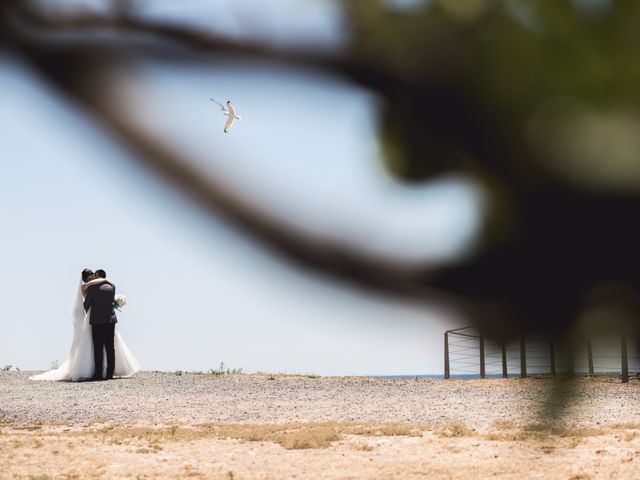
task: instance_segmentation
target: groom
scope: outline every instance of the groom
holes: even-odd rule
[[[106,272],[100,269],[95,271],[95,277],[103,279],[105,281],[91,285],[87,291],[84,303],[85,312],[91,309],[89,322],[92,326],[92,335],[94,350],[94,355],[95,371],[92,380],[102,380],[104,350],[106,349],[107,366],[106,379],[112,379],[114,374],[115,366],[114,332],[117,319],[114,309],[115,285],[106,280]]]

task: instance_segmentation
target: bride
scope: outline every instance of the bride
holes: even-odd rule
[[[84,295],[90,286],[109,281],[104,278],[99,278],[90,269],[85,269],[82,273],[82,279],[78,288],[72,316],[73,330],[73,338],[69,356],[60,367],[31,377],[30,380],[43,381],[77,381],[91,379],[94,375],[94,361],[92,331],[92,327],[89,323],[90,310],[85,313],[83,305]],[[124,342],[120,334],[116,328],[114,336],[115,360],[115,368],[114,375],[120,377],[128,377],[133,375],[141,369],[137,361]],[[101,376],[104,378],[106,371],[106,359],[103,363],[104,368]]]

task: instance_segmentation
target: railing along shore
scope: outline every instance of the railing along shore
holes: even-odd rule
[[[480,334],[474,325],[444,331],[444,378],[449,379],[453,375],[477,375],[481,378],[518,376],[523,378],[529,375],[619,375],[622,382],[629,382],[629,375],[640,373],[640,357],[635,350],[631,350],[628,338],[624,333],[599,337],[578,342],[560,342],[555,338],[538,335],[524,335],[514,341],[506,342],[498,342],[487,338]]]

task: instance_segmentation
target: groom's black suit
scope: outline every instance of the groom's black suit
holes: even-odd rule
[[[95,367],[94,378],[102,378],[104,350],[106,350],[107,364],[107,379],[112,379],[115,367],[114,332],[117,319],[113,306],[115,294],[115,285],[105,281],[104,283],[93,285],[88,289],[84,302],[84,308],[86,312],[91,308],[89,322],[92,326],[92,334],[94,350],[94,359]]]

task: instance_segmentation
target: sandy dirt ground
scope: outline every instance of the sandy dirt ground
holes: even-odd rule
[[[609,378],[583,379],[570,383],[556,383],[549,379],[467,380],[382,380],[272,375],[230,375],[143,373],[132,379],[71,384],[30,382],[26,373],[0,373],[0,479],[163,478],[261,479],[317,478],[336,479],[540,478],[549,479],[640,479],[640,381],[634,380],[627,384]]]

